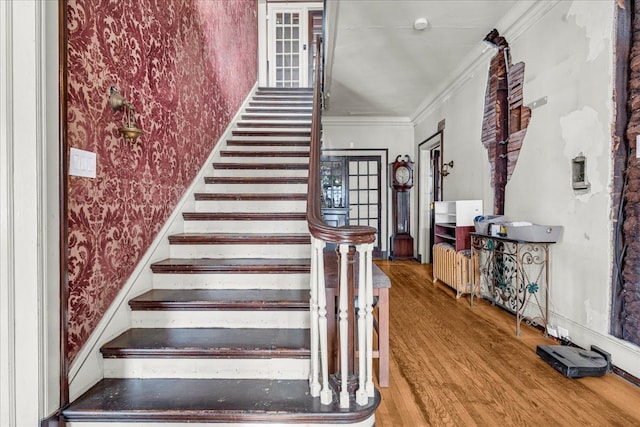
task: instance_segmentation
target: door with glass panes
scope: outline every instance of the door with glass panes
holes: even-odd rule
[[[315,36],[322,33],[322,3],[318,3],[319,8],[309,3],[301,4],[299,9],[292,9],[289,4],[275,3],[269,3],[269,9],[268,73],[268,81],[270,87],[310,87],[312,82],[313,41]]]

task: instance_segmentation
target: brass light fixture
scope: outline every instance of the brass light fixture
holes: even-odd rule
[[[452,161],[443,164],[441,170],[441,175],[445,177],[449,175],[450,173],[449,169],[454,167],[454,163],[453,159]]]
[[[118,129],[121,134],[132,143],[135,143],[137,138],[145,132],[143,130],[138,128],[136,124],[135,113],[135,107],[123,97],[115,86],[110,86],[110,93],[109,102],[113,111],[123,110],[123,126]]]

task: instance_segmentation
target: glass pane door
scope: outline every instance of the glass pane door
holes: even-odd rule
[[[300,87],[300,14],[296,12],[276,12],[275,37],[275,81],[276,87]]]
[[[380,170],[381,160],[379,156],[366,157],[362,156],[352,156],[347,158],[349,163],[348,170],[349,206],[349,218],[350,224],[355,225],[370,226],[376,228],[380,233],[381,227],[381,220],[380,201],[381,185]],[[374,246],[379,247],[379,234],[378,232]]]

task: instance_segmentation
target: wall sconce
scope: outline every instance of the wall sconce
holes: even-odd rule
[[[454,164],[454,163],[453,159],[452,161],[443,164],[441,170],[441,175],[446,177],[447,176],[450,174],[449,168],[453,168]]]
[[[118,129],[121,134],[132,143],[135,143],[137,138],[144,132],[142,129],[137,128],[135,117],[135,107],[123,97],[115,86],[110,86],[110,93],[109,102],[113,111],[124,110],[123,115],[123,126]]]

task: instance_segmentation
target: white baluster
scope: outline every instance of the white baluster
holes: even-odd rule
[[[340,408],[349,408],[348,376],[349,372],[348,353],[348,286],[347,267],[349,248],[349,244],[339,244],[339,250],[341,255],[340,259],[339,306],[340,350],[340,365],[341,377]]]
[[[328,359],[328,344],[327,321],[326,296],[326,291],[324,265],[324,258],[323,254],[326,242],[318,240],[317,247],[317,277],[316,281],[317,285],[317,294],[319,322],[320,355],[322,382],[322,390],[320,394],[322,404],[331,404],[333,397],[329,384]]]
[[[365,314],[366,316],[366,304],[368,304],[366,289],[367,271],[366,264],[367,260],[366,253],[366,245],[356,245],[356,249],[359,256],[358,271],[358,317],[357,321],[358,327],[358,351],[359,355],[358,359],[359,365],[359,386],[356,395],[356,402],[360,405],[366,405],[368,402],[368,395],[365,386],[365,380],[367,373],[367,355],[368,343],[371,337],[366,335]]]
[[[309,381],[311,396],[316,397],[320,396],[320,384],[318,380],[319,374],[319,368],[318,359],[320,355],[318,351],[319,335],[319,330],[318,293],[318,251],[319,241],[312,237],[311,263],[310,270],[310,351],[311,363]]]
[[[365,263],[366,273],[365,287],[366,299],[366,335],[367,339],[366,348],[366,362],[367,366],[366,371],[366,390],[369,397],[374,397],[373,370],[373,263],[372,259],[373,243],[368,243],[370,244],[363,245],[365,250],[362,256],[366,257]]]

